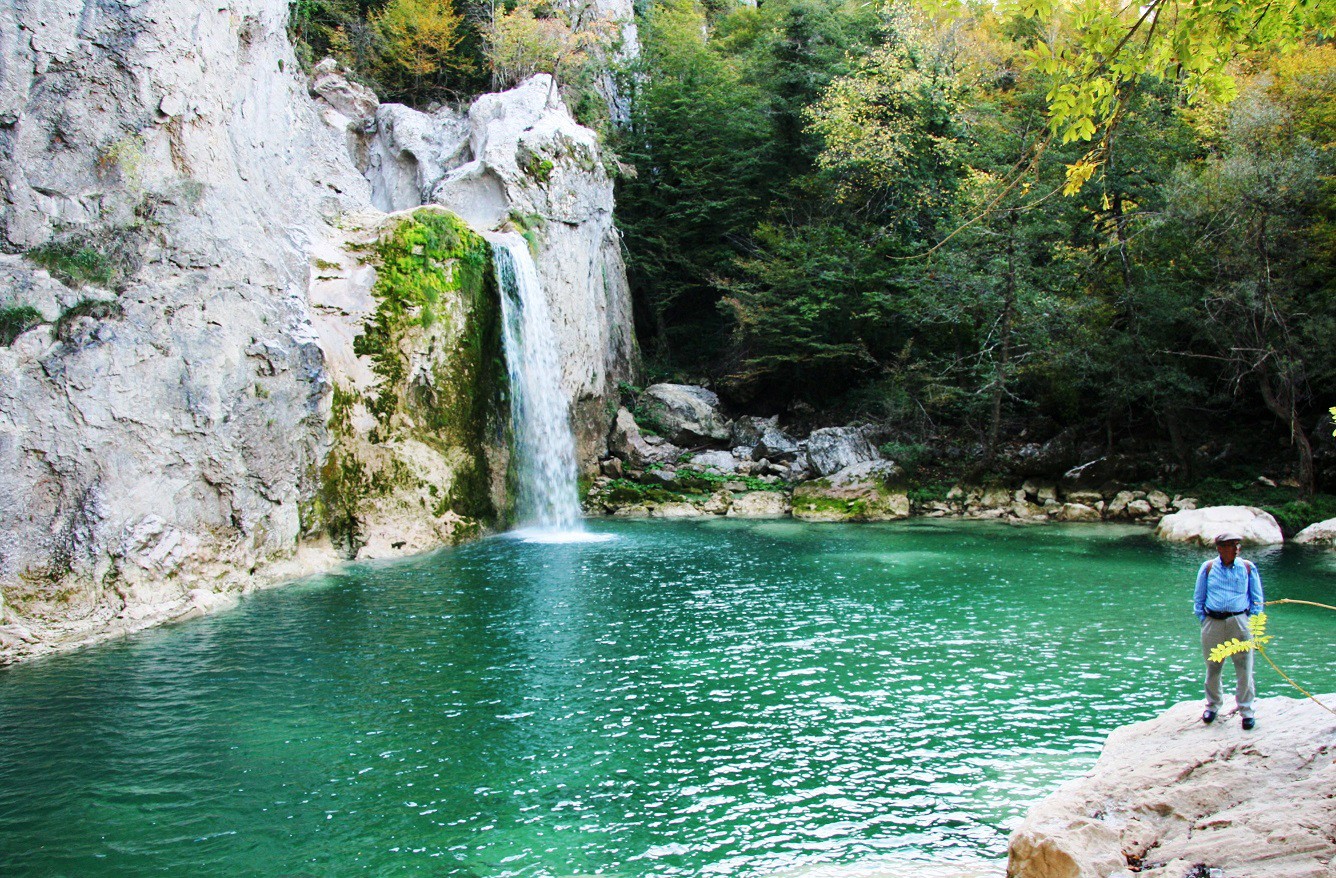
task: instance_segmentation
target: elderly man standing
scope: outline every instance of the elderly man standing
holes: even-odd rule
[[[1206,708],[1201,717],[1203,722],[1208,724],[1214,721],[1222,704],[1221,685],[1222,662],[1212,662],[1209,657],[1213,648],[1232,639],[1250,640],[1252,635],[1248,623],[1250,616],[1263,612],[1264,600],[1262,583],[1255,564],[1237,557],[1242,538],[1234,532],[1223,532],[1214,539],[1218,557],[1204,562],[1198,573],[1194,595],[1194,611],[1201,623],[1201,641],[1207,669],[1205,680]],[[1255,695],[1252,650],[1232,656],[1237,677],[1236,702],[1244,731],[1255,727],[1253,704]]]

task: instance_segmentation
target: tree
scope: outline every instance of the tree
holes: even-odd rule
[[[1184,172],[1174,196],[1174,219],[1193,243],[1198,258],[1181,261],[1178,271],[1190,271],[1203,289],[1202,325],[1211,343],[1211,357],[1225,367],[1224,375],[1238,386],[1253,385],[1265,407],[1282,422],[1296,451],[1299,483],[1310,494],[1316,486],[1310,425],[1318,414],[1313,387],[1329,386],[1336,374],[1328,340],[1336,333],[1336,260],[1329,235],[1336,222],[1336,200],[1328,182],[1336,175],[1336,157],[1329,148],[1336,134],[1336,50],[1325,46],[1304,49],[1298,62],[1282,62],[1275,73],[1257,78],[1232,108],[1222,151],[1197,170]]]
[[[485,30],[486,54],[492,70],[494,88],[507,88],[536,73],[549,73],[562,84],[575,84],[577,80],[590,74],[590,65],[605,69],[609,61],[612,45],[618,34],[615,23],[603,16],[591,2],[558,3],[547,0],[518,0],[512,8],[497,8]]]
[[[379,41],[378,64],[377,70],[381,78],[392,87],[400,87],[416,101],[444,88],[451,74],[467,71],[473,65],[457,51],[464,36],[463,19],[446,0],[390,0],[382,9],[370,15],[369,22]]]
[[[1226,102],[1238,91],[1232,60],[1254,52],[1272,53],[1294,50],[1316,35],[1331,34],[1336,23],[1336,5],[1327,0],[1291,0],[1287,2],[1246,3],[1235,0],[1156,0],[1124,4],[1115,0],[1010,0],[1004,8],[1018,16],[1035,18],[1040,24],[1030,58],[1037,70],[1053,78],[1047,97],[1050,129],[1063,143],[1108,138],[1141,79],[1152,78],[1178,83],[1190,100]],[[1068,167],[1069,193],[1078,189],[1093,173],[1101,156],[1098,149]]]

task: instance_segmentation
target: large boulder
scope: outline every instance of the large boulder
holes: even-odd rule
[[[347,73],[334,58],[325,58],[314,68],[310,88],[312,94],[327,103],[336,111],[354,122],[365,122],[374,115],[379,105],[378,97],[372,90],[347,78]]]
[[[807,455],[811,471],[818,476],[827,476],[854,465],[879,460],[880,456],[862,431],[854,427],[834,427],[814,430],[808,438]]]
[[[1273,516],[1260,508],[1248,506],[1218,506],[1199,509],[1189,509],[1164,516],[1157,526],[1156,536],[1171,542],[1193,542],[1208,546],[1213,545],[1215,537],[1222,532],[1229,531],[1238,533],[1246,543],[1257,545],[1281,544],[1285,541],[1280,527]]]
[[[1010,840],[1007,876],[1011,878],[1195,878],[1216,874],[1237,878],[1329,878],[1336,853],[1336,797],[1336,764],[1331,757],[1336,735],[1336,716],[1311,700],[1276,697],[1257,702],[1258,727],[1244,734],[1236,722],[1222,719],[1207,727],[1199,723],[1200,703],[1179,703],[1153,720],[1122,727],[1112,732],[1096,765],[1089,774],[1066,785],[1031,809]],[[1336,695],[1321,699],[1336,708]]]
[[[652,464],[675,462],[681,453],[681,449],[669,443],[652,444],[646,440],[632,414],[626,408],[619,408],[607,441],[609,452],[622,461],[630,468],[643,469]]]
[[[775,425],[767,425],[762,431],[753,448],[752,459],[758,461],[764,459],[774,462],[788,462],[796,460],[800,451],[798,443]]]
[[[888,461],[865,461],[845,468],[827,478],[803,482],[795,488],[792,499],[793,517],[810,521],[881,521],[907,518],[910,512],[910,501],[905,491],[897,485],[904,472]]]
[[[695,445],[729,440],[731,434],[729,421],[718,411],[719,401],[717,395],[703,387],[663,383],[647,387],[639,401],[639,407],[647,421],[668,440],[680,445]]]
[[[1330,547],[1336,546],[1336,517],[1312,524],[1306,527],[1293,537],[1292,543]]]
[[[757,443],[766,429],[777,427],[778,416],[763,418],[755,416],[745,415],[733,420],[730,443],[734,446],[752,447]]]

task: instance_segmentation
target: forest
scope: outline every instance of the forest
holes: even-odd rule
[[[1119,478],[1214,486],[1225,493],[1286,487],[1304,497],[1336,489],[1336,454],[1331,421],[1336,274],[1336,57],[1330,8],[1305,0],[1284,7],[1164,0],[1147,5],[1039,0],[987,3],[826,0],[637,0],[638,52],[599,6],[575,2],[443,3],[439,0],[298,0],[290,26],[307,61],[333,54],[382,96],[431,110],[545,71],[556,76],[576,117],[599,132],[617,185],[617,204],[648,381],[707,383],[736,409],[815,426],[861,420],[882,424],[892,457],[924,467],[962,465],[985,471],[1100,456],[1120,462]]]

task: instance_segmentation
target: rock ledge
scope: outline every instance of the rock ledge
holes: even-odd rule
[[[1309,700],[1274,697],[1257,702],[1258,728],[1243,733],[1236,716],[1223,716],[1210,726],[1201,725],[1199,702],[1178,703],[1156,719],[1118,728],[1110,736],[1095,767],[1086,777],[1070,782],[1032,809],[1010,841],[1007,878],[1206,878],[1336,878],[1336,716]],[[1336,695],[1325,695],[1322,703],[1336,707]]]

